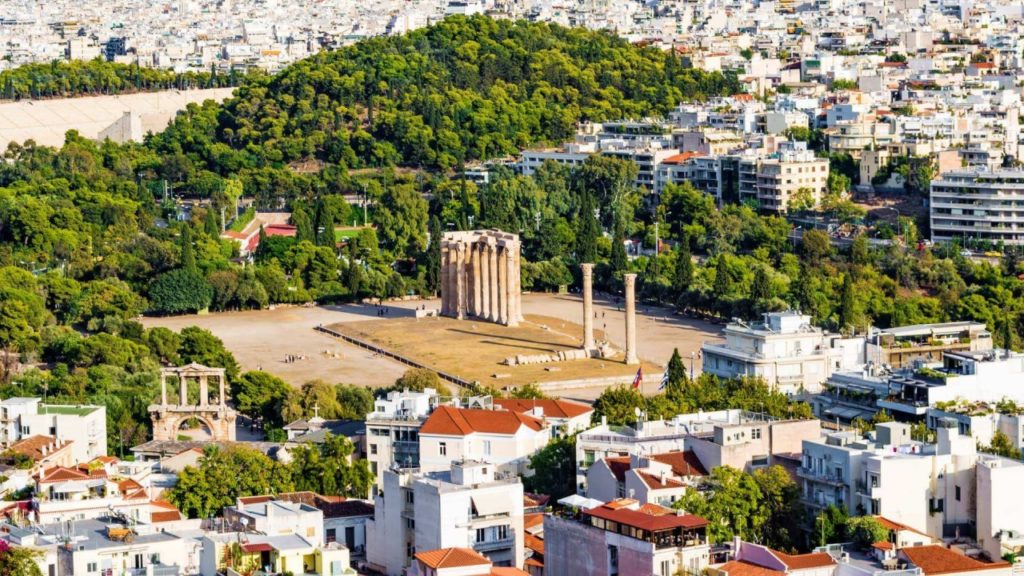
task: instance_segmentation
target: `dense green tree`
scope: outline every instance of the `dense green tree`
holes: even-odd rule
[[[576,493],[576,444],[574,436],[553,438],[542,450],[530,457],[530,469],[534,474],[524,477],[524,486],[526,490],[535,493],[549,495],[554,501]]]
[[[189,518],[205,518],[220,514],[226,506],[234,505],[239,497],[289,492],[294,489],[294,474],[286,465],[275,461],[255,449],[241,446],[222,448],[212,445],[206,447],[197,467],[187,467],[179,474],[177,484],[167,492],[167,499]]]
[[[183,224],[181,227],[180,237],[179,238],[180,254],[179,258],[183,269],[194,274],[198,271],[193,243],[191,227],[187,224]]]
[[[846,533],[860,549],[866,551],[871,549],[872,545],[878,542],[889,542],[889,529],[884,526],[877,518],[870,516],[851,517],[847,522],[846,529]]]
[[[374,397],[370,389],[365,387],[356,385],[338,384],[336,388],[337,401],[340,406],[338,418],[349,420],[365,420],[368,414],[372,413],[374,409]]]
[[[0,545],[0,576],[43,576],[37,561],[43,554],[41,550],[35,548],[19,546],[11,546],[4,540]]]
[[[284,408],[292,391],[291,387],[282,379],[262,371],[251,371],[243,374],[230,382],[231,395],[236,407],[240,412],[256,421],[260,421],[265,428],[278,428],[286,424],[282,417]]]
[[[225,368],[228,381],[232,381],[238,376],[239,367],[232,353],[226,349],[223,342],[210,331],[195,326],[191,326],[180,330],[181,344],[179,352],[182,363],[188,363],[195,362],[207,366]]]
[[[288,466],[295,489],[301,491],[309,491],[324,495],[363,498],[369,497],[370,489],[375,482],[366,459],[353,460],[355,447],[348,438],[328,434],[322,443],[309,443],[293,447],[290,452],[291,460]]]
[[[744,540],[755,542],[764,541],[764,528],[771,515],[772,511],[767,503],[757,481],[751,475],[727,466],[721,466],[713,469],[704,481],[705,490],[690,489],[676,502],[676,506],[691,514],[701,516],[709,521],[707,532],[711,543],[725,543],[737,536]]]
[[[578,226],[576,234],[576,257],[578,261],[593,263],[597,261],[597,241],[600,235],[600,227],[595,212],[596,208],[592,194],[588,191],[584,191],[577,216]]]
[[[156,278],[149,291],[149,300],[153,311],[162,314],[172,314],[191,313],[204,310],[210,306],[214,295],[214,291],[209,282],[198,273],[185,268],[181,268],[164,273]]]
[[[645,408],[644,398],[639,391],[630,387],[618,386],[605,389],[593,403],[594,411],[593,418],[595,422],[601,422],[602,418],[606,419],[608,424],[613,425],[635,424],[637,420],[636,410]]]

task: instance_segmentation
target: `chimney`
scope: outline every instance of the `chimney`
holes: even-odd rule
[[[660,477],[661,485],[664,486],[667,484],[666,479],[666,472],[663,468],[660,473]]]

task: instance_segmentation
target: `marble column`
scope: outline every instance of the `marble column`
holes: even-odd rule
[[[187,379],[183,376],[179,375],[179,400],[178,405],[188,405],[187,392]]]
[[[482,291],[483,285],[481,259],[482,253],[481,249],[482,245],[478,243],[471,244],[472,252],[473,294],[472,310],[475,317],[482,317],[483,313],[482,300]]]
[[[199,405],[204,406],[208,404],[208,381],[206,375],[199,375]]]
[[[636,345],[636,325],[635,302],[635,288],[636,274],[624,274],[625,292],[625,363],[629,365],[639,364],[639,360],[637,356]]]
[[[450,263],[449,260],[450,250],[447,246],[443,245],[441,249],[439,288],[441,299],[441,315],[450,315],[451,313],[449,302],[451,293],[449,286]]]
[[[486,320],[491,320],[490,296],[491,292],[490,283],[491,285],[490,266],[491,262],[490,257],[490,245],[485,243],[480,245],[481,267],[481,277],[482,281],[481,286],[481,317]]]
[[[512,255],[512,270],[513,276],[512,283],[512,305],[514,308],[513,318],[516,323],[523,321],[521,302],[521,272],[520,249],[520,243],[516,241]]]
[[[498,263],[498,280],[499,294],[498,323],[509,325],[509,296],[507,288],[508,286],[508,273],[509,269],[508,262],[508,252],[506,246],[499,244]]]
[[[582,273],[583,311],[583,330],[584,334],[583,339],[583,346],[584,350],[592,350],[596,347],[594,338],[593,323],[594,314],[593,309],[592,287],[593,279],[593,263],[581,263]]]
[[[218,378],[219,380],[219,402],[221,406],[226,405],[226,381],[225,374],[221,373]]]
[[[466,308],[466,286],[467,282],[466,265],[466,253],[464,244],[458,244],[456,247],[456,288],[454,292],[457,300],[455,308],[455,317],[460,320],[465,318]]]
[[[167,399],[167,379],[165,374],[161,374],[161,404],[166,406],[168,404]]]
[[[489,280],[488,288],[490,293],[489,300],[489,313],[488,320],[495,322],[499,321],[499,288],[498,255],[498,248],[492,239],[488,245],[488,254],[489,266],[488,264]]]
[[[504,289],[507,295],[506,316],[506,325],[511,326],[517,326],[519,321],[517,306],[516,278],[517,270],[517,261],[515,255],[514,247],[506,247],[506,252],[505,265],[507,270],[506,275],[506,281],[504,284]]]

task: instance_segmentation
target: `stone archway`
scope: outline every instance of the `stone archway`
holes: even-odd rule
[[[152,405],[148,409],[153,425],[153,439],[159,441],[176,441],[181,434],[182,426],[194,419],[202,423],[209,432],[203,441],[234,441],[237,414],[227,403],[225,370],[221,368],[213,368],[193,363],[186,366],[173,368],[165,368],[161,370],[161,403]],[[169,402],[167,383],[168,379],[174,379],[178,385],[176,403]],[[198,383],[198,397],[194,404],[189,397],[189,383]],[[217,380],[216,394],[211,398],[210,380]]]

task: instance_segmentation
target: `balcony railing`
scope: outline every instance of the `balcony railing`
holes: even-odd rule
[[[514,532],[510,530],[508,535],[504,538],[480,541],[479,542],[475,541],[472,544],[472,548],[478,552],[487,552],[515,547],[515,541]]]
[[[797,475],[805,479],[837,485],[846,485],[846,481],[841,476],[801,466],[797,470]]]

